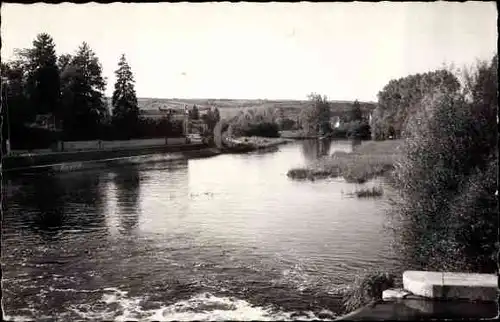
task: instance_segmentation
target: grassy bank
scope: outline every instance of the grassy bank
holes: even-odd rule
[[[39,154],[19,155],[7,156],[2,159],[3,167],[3,171],[15,171],[35,167],[42,167],[59,164],[78,162],[89,162],[120,158],[125,158],[141,156],[150,154],[182,152],[206,150],[206,146],[202,144],[189,144],[191,145],[164,146],[120,149],[92,150],[84,151],[58,152]]]
[[[342,177],[348,182],[359,183],[363,183],[375,177],[384,175],[390,172],[394,167],[395,160],[399,155],[398,147],[402,144],[403,140],[393,140],[389,141],[367,141],[354,148],[353,153],[348,153],[340,151],[334,152],[331,156],[321,159],[307,167],[290,169],[287,174],[290,178],[299,180],[308,179],[312,180],[316,179]]]
[[[288,130],[286,131],[280,131],[280,134],[281,138],[292,139],[300,140],[307,139],[316,139],[317,137],[318,136],[313,136],[307,135],[301,130]]]
[[[292,142],[293,142],[293,140],[285,138],[270,138],[253,136],[251,137],[239,137],[235,139],[239,141],[251,145],[257,149],[263,149],[285,144]]]
[[[294,141],[293,140],[281,138],[273,138],[259,137],[254,136],[250,137],[246,137],[228,138],[225,143],[226,147],[222,152],[225,153],[244,153],[256,151],[264,151],[275,150],[280,145],[286,144]]]

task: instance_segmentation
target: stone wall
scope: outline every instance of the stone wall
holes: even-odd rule
[[[166,138],[144,139],[127,140],[117,141],[100,141],[96,140],[90,141],[67,141],[59,144],[56,151],[76,151],[89,150],[112,149],[117,149],[122,148],[126,149],[131,148],[150,147],[169,145],[186,144],[186,138],[182,137],[180,138]]]

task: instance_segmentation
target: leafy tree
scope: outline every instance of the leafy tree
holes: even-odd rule
[[[202,115],[201,118],[207,125],[208,129],[209,132],[213,132],[214,129],[216,125],[220,120],[220,116],[218,108],[213,108],[215,109],[210,109],[207,113]]]
[[[296,125],[296,122],[293,120],[289,118],[283,118],[280,123],[280,129],[283,130],[291,130],[295,129]]]
[[[276,136],[278,126],[276,122],[276,117],[271,108],[267,109],[263,109],[247,108],[229,121],[230,136]]]
[[[198,120],[200,117],[200,115],[198,107],[195,105],[193,105],[193,107],[189,112],[189,118],[190,118],[194,120]]]
[[[139,110],[138,103],[134,86],[134,78],[131,69],[126,60],[125,55],[121,55],[118,65],[118,68],[115,72],[117,79],[115,85],[115,89],[112,96],[112,103],[113,109],[112,114],[113,122],[120,133],[128,137],[128,138],[137,133],[131,133],[137,130],[139,118]]]
[[[451,95],[459,90],[460,84],[455,75],[446,69],[436,71],[423,74],[416,74],[395,80],[391,80],[378,95],[378,103],[376,108],[373,112],[371,126],[373,139],[380,140],[387,139],[390,135],[389,131],[393,131],[396,138],[412,134],[404,131],[406,124],[412,120],[418,114],[420,118],[424,112],[422,108],[431,106],[420,104],[421,100],[426,96],[436,92],[447,93]]]
[[[361,106],[358,100],[355,100],[350,111],[349,112],[348,120],[351,122],[354,121],[362,121],[363,119],[363,113],[361,107]]]
[[[402,253],[408,269],[443,270],[493,273],[497,271],[498,231],[498,202],[496,198],[498,162],[498,130],[496,120],[498,105],[498,83],[497,79],[498,59],[496,55],[492,62],[480,64],[473,73],[465,96],[445,86],[421,98],[417,111],[426,111],[425,116],[408,123],[408,137],[402,149],[402,158],[397,162],[393,182],[397,195],[393,202],[390,227],[394,232],[396,250]]]
[[[364,117],[362,109],[360,104],[358,100],[355,100],[349,112],[347,117],[347,121],[344,125],[348,137],[354,139],[369,139],[371,135],[370,130],[370,126],[368,120]]]
[[[214,114],[213,118],[214,116],[214,118],[217,122],[220,121],[221,118],[220,115],[219,109],[216,107],[215,107],[213,112]]]
[[[325,134],[331,132],[330,120],[331,112],[331,108],[326,96],[320,97],[322,96],[318,94],[313,93],[308,96],[312,104],[304,108],[300,113],[300,117],[302,126],[305,132],[310,135],[320,135]]]
[[[59,117],[60,91],[60,80],[59,69],[57,65],[57,57],[55,51],[55,45],[51,36],[45,33],[40,33],[33,42],[33,48],[28,50],[28,67],[27,90],[29,103],[34,106],[38,114],[44,114],[51,113]]]
[[[7,111],[9,114],[9,122],[12,127],[17,127],[21,126],[26,122],[32,122],[35,118],[36,112],[28,102],[26,92],[27,66],[22,60],[17,59],[8,63],[2,63],[1,67],[2,83],[2,99],[6,99],[6,103],[2,109],[2,114],[6,115]]]
[[[90,48],[84,41],[61,76],[62,84],[62,97],[64,130],[66,135],[72,139],[98,139],[101,122],[107,113],[107,108],[105,100],[104,92],[106,84],[102,74],[102,68],[96,55]]]

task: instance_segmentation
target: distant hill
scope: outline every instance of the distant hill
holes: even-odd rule
[[[211,107],[218,107],[222,118],[228,118],[236,115],[242,110],[248,108],[283,108],[285,116],[291,118],[296,118],[301,109],[311,104],[311,102],[306,100],[271,100],[219,99],[178,99],[174,98],[170,99],[152,98],[138,98],[139,108],[144,112],[151,115],[156,113],[161,108],[163,109],[170,108],[181,111],[185,105],[191,106],[196,105],[200,110],[207,109]],[[351,108],[353,101],[330,101],[332,108],[332,115],[339,116],[346,114]],[[362,109],[367,112],[375,109],[377,103],[371,102],[360,102]],[[111,108],[111,98],[107,98],[109,107]]]

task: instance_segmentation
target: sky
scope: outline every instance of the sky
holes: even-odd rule
[[[307,99],[308,93],[315,92],[334,100],[347,100],[376,101],[378,92],[392,79],[434,70],[451,63],[459,67],[472,64],[478,59],[492,59],[497,47],[497,12],[495,2],[451,2],[307,3],[150,3],[136,4],[124,3],[102,4],[2,4],[1,13],[2,61],[12,59],[14,48],[29,48],[38,33],[45,32],[51,35],[55,41],[57,54],[74,53],[85,40],[100,59],[107,82],[106,96],[110,96],[113,91],[118,60],[121,54],[125,54],[135,76],[137,97],[172,98],[294,99]]]

